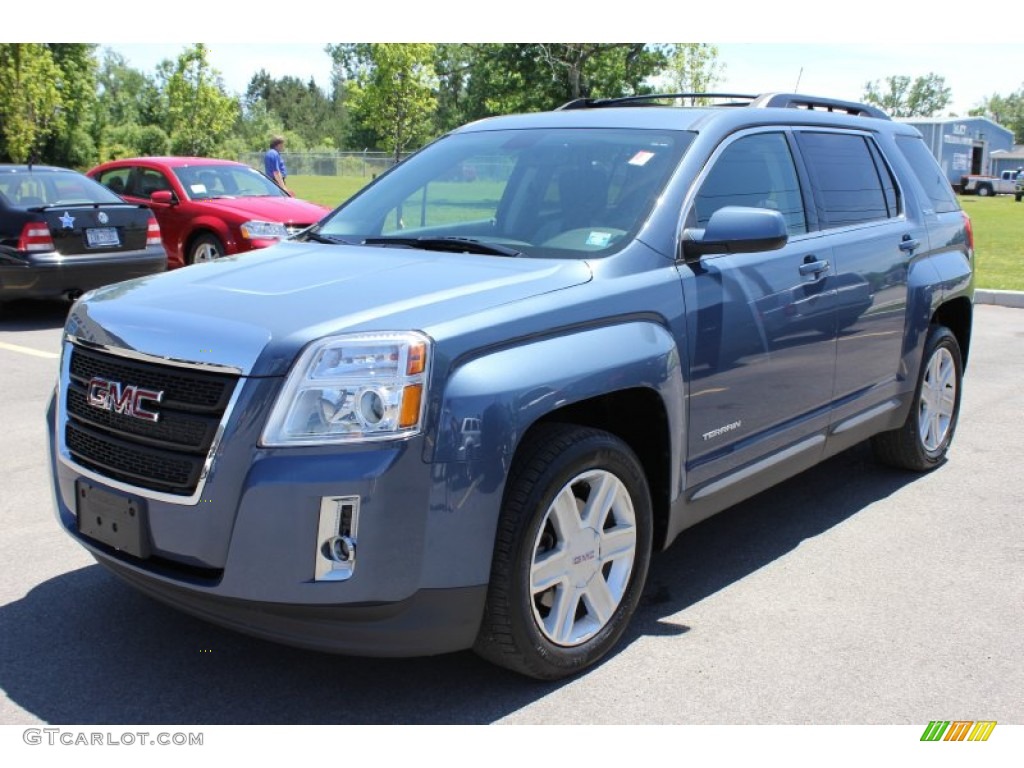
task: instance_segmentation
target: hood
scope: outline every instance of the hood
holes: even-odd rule
[[[209,208],[211,213],[231,212],[244,219],[253,219],[290,224],[309,225],[322,219],[331,209],[303,200],[287,197],[259,197],[220,198],[209,201],[195,201],[196,207]]]
[[[67,333],[90,342],[178,360],[207,362],[231,367],[250,375],[284,375],[298,351],[311,340],[342,332],[419,330],[430,334],[433,327],[501,305],[588,282],[592,273],[586,261],[520,258],[431,252],[411,249],[284,242],[276,246],[106,287],[88,294],[74,306],[68,320]]]

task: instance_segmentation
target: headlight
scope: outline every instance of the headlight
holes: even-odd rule
[[[378,333],[330,337],[311,344],[300,356],[277,399],[262,436],[261,443],[267,446],[333,444],[409,437],[420,432],[423,412],[431,342],[422,333]]]
[[[288,236],[287,229],[284,224],[276,222],[254,221],[248,221],[241,225],[240,230],[243,237],[247,239],[281,239]]]

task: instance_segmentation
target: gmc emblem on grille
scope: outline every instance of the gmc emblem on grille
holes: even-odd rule
[[[98,377],[92,377],[88,383],[87,394],[87,401],[90,406],[151,422],[158,422],[160,413],[146,409],[146,403],[160,403],[164,395],[163,391],[152,390],[108,380]]]

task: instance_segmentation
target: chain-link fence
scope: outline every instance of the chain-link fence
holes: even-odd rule
[[[284,152],[282,155],[289,175],[343,176],[372,178],[387,170],[395,164],[393,156],[387,153],[377,152],[298,153]],[[240,161],[262,172],[264,168],[264,152],[251,152],[240,156]]]

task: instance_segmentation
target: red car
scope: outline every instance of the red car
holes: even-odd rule
[[[206,261],[270,245],[319,221],[331,209],[292,197],[263,174],[244,164],[218,159],[191,157],[146,157],[110,161],[94,168],[86,174],[130,202],[144,204],[152,209],[158,220],[170,268]]]

